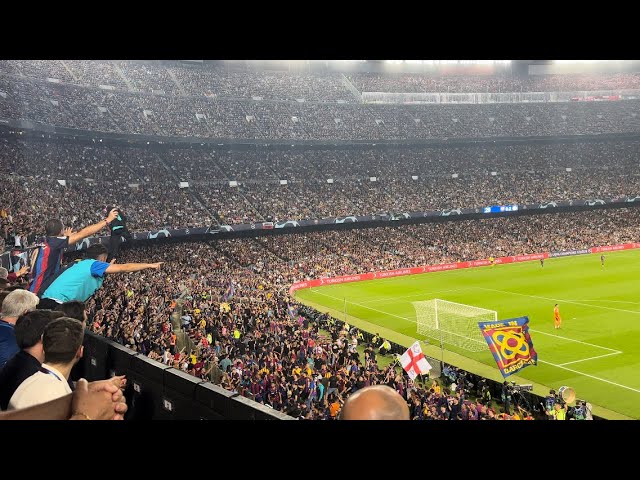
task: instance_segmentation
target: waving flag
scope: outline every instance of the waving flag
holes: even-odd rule
[[[535,350],[529,333],[528,318],[527,316],[493,322],[479,322],[478,324],[487,343],[502,374],[505,378],[530,365],[537,365],[537,354]]]
[[[419,375],[428,373],[432,368],[426,359],[420,347],[419,341],[417,341],[407,349],[407,350],[400,358],[400,363],[411,379],[414,380]]]
[[[287,311],[292,320],[295,320],[297,316],[297,312],[295,308],[292,306],[288,304],[287,305]]]

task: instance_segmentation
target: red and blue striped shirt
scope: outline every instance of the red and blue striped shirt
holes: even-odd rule
[[[28,290],[39,296],[45,291],[55,278],[60,271],[63,252],[68,246],[68,237],[46,237],[45,243],[39,250],[31,275],[31,282]]]

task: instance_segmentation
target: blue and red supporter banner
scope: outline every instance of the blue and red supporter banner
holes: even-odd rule
[[[505,378],[530,365],[537,365],[537,354],[534,348],[529,332],[528,316],[492,322],[478,322],[478,325],[492,353],[500,371]]]

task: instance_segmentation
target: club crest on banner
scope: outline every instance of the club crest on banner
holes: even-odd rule
[[[529,331],[528,320],[527,316],[493,322],[479,322],[478,325],[502,374],[505,378],[530,365],[537,365],[537,354],[534,348]]]

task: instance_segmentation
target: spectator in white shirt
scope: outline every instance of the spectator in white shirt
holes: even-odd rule
[[[62,317],[49,323],[45,328],[43,336],[43,346],[45,361],[42,365],[40,371],[25,380],[17,389],[11,398],[9,404],[9,409],[25,408],[59,398],[72,392],[68,380],[73,366],[82,358],[83,352],[84,322],[67,317]]]

